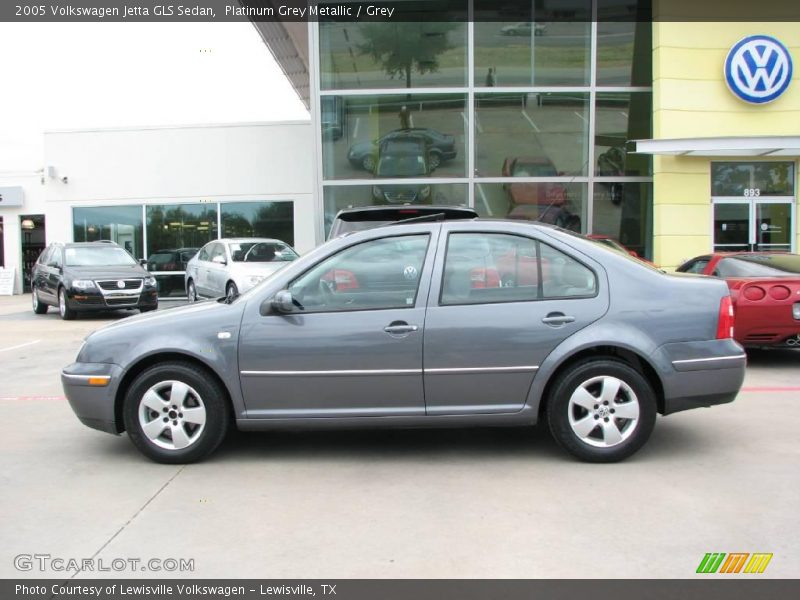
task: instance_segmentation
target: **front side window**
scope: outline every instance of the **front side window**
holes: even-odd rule
[[[553,298],[585,297],[595,294],[596,280],[594,273],[580,262],[553,248],[530,238],[515,235],[486,233],[454,233],[448,239],[442,283],[441,305],[450,305],[530,301]]]
[[[350,247],[321,262],[292,283],[288,289],[305,312],[323,312],[409,308],[414,306],[429,241],[427,234],[376,239]]]

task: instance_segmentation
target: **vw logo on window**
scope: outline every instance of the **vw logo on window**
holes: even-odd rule
[[[732,47],[726,58],[724,72],[727,85],[732,92],[746,102],[757,104],[767,103],[776,99],[787,89],[792,77],[792,59],[786,47],[775,38],[764,35],[747,36]]]

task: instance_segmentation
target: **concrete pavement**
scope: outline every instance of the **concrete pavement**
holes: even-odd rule
[[[179,575],[194,577],[277,577],[332,578],[367,577],[588,577],[692,577],[705,552],[770,552],[775,554],[763,577],[797,577],[800,560],[800,461],[795,415],[800,407],[799,351],[752,352],[744,391],[734,404],[660,417],[650,443],[632,459],[616,465],[588,465],[572,460],[555,446],[545,429],[233,434],[211,459],[193,466],[159,466],[141,457],[127,439],[90,430],[79,423],[62,397],[58,376],[61,367],[72,361],[84,335],[116,315],[62,322],[55,313],[37,318],[29,309],[29,296],[0,299],[0,561],[0,577],[61,577],[72,573],[15,570],[15,555],[41,553],[62,558],[139,559],[194,559],[194,571]],[[176,572],[79,572],[77,576],[176,576]]]

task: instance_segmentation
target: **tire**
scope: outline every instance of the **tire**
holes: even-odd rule
[[[153,461],[168,464],[185,464],[198,461],[212,453],[222,442],[230,427],[231,419],[226,392],[218,382],[202,369],[193,364],[185,362],[168,362],[148,368],[134,380],[126,392],[123,409],[124,423],[129,437],[138,450]],[[172,395],[180,393],[180,398],[173,402]],[[193,411],[190,418],[188,411]]]
[[[630,456],[640,449],[649,438],[655,425],[657,406],[655,394],[649,382],[636,370],[627,364],[610,358],[603,358],[580,362],[558,376],[547,402],[547,418],[550,430],[557,443],[565,450],[583,461],[600,463],[617,462]]]
[[[235,299],[239,294],[238,288],[235,283],[231,281],[226,286],[226,297],[229,301]]]
[[[189,303],[193,303],[197,302],[198,298],[196,288],[194,281],[190,279],[187,284],[187,298]]]
[[[376,163],[375,158],[371,155],[367,155],[362,159],[361,166],[364,170],[369,172],[373,172]]]
[[[44,303],[39,299],[38,292],[34,285],[32,288],[32,308],[34,313],[39,315],[47,313],[48,309],[48,305]]]
[[[157,309],[157,307],[147,307],[143,308],[140,308],[139,310],[140,314],[141,314],[153,311]]]
[[[76,316],[76,312],[68,306],[67,301],[65,289],[61,286],[58,291],[59,309],[59,313],[63,321],[64,320],[73,320]]]
[[[429,166],[432,171],[439,168],[441,166],[442,158],[440,152],[431,152],[429,156]]]

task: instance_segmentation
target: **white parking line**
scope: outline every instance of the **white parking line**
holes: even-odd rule
[[[468,124],[468,120],[464,112],[460,112],[461,115],[465,125],[466,127]]]
[[[628,118],[628,113],[624,111],[619,111],[621,115],[625,117],[626,118]]]
[[[574,111],[574,114],[583,121],[588,123],[588,120],[580,113],[576,111]]]
[[[8,351],[17,349],[35,344],[40,342],[42,340],[33,340],[35,341],[28,342],[21,344],[5,348],[0,349],[0,352]]]
[[[360,124],[360,118],[357,117],[355,123],[353,130],[352,136],[355,140],[357,138],[359,126]]]
[[[484,192],[481,184],[477,184],[477,188],[488,215],[489,216],[493,216],[493,212],[490,207]]]
[[[483,129],[479,120],[477,114],[475,114],[475,122],[476,128],[479,133],[483,133]]]
[[[528,121],[531,126],[537,133],[541,131],[525,110],[521,110],[521,113],[524,118]]]

